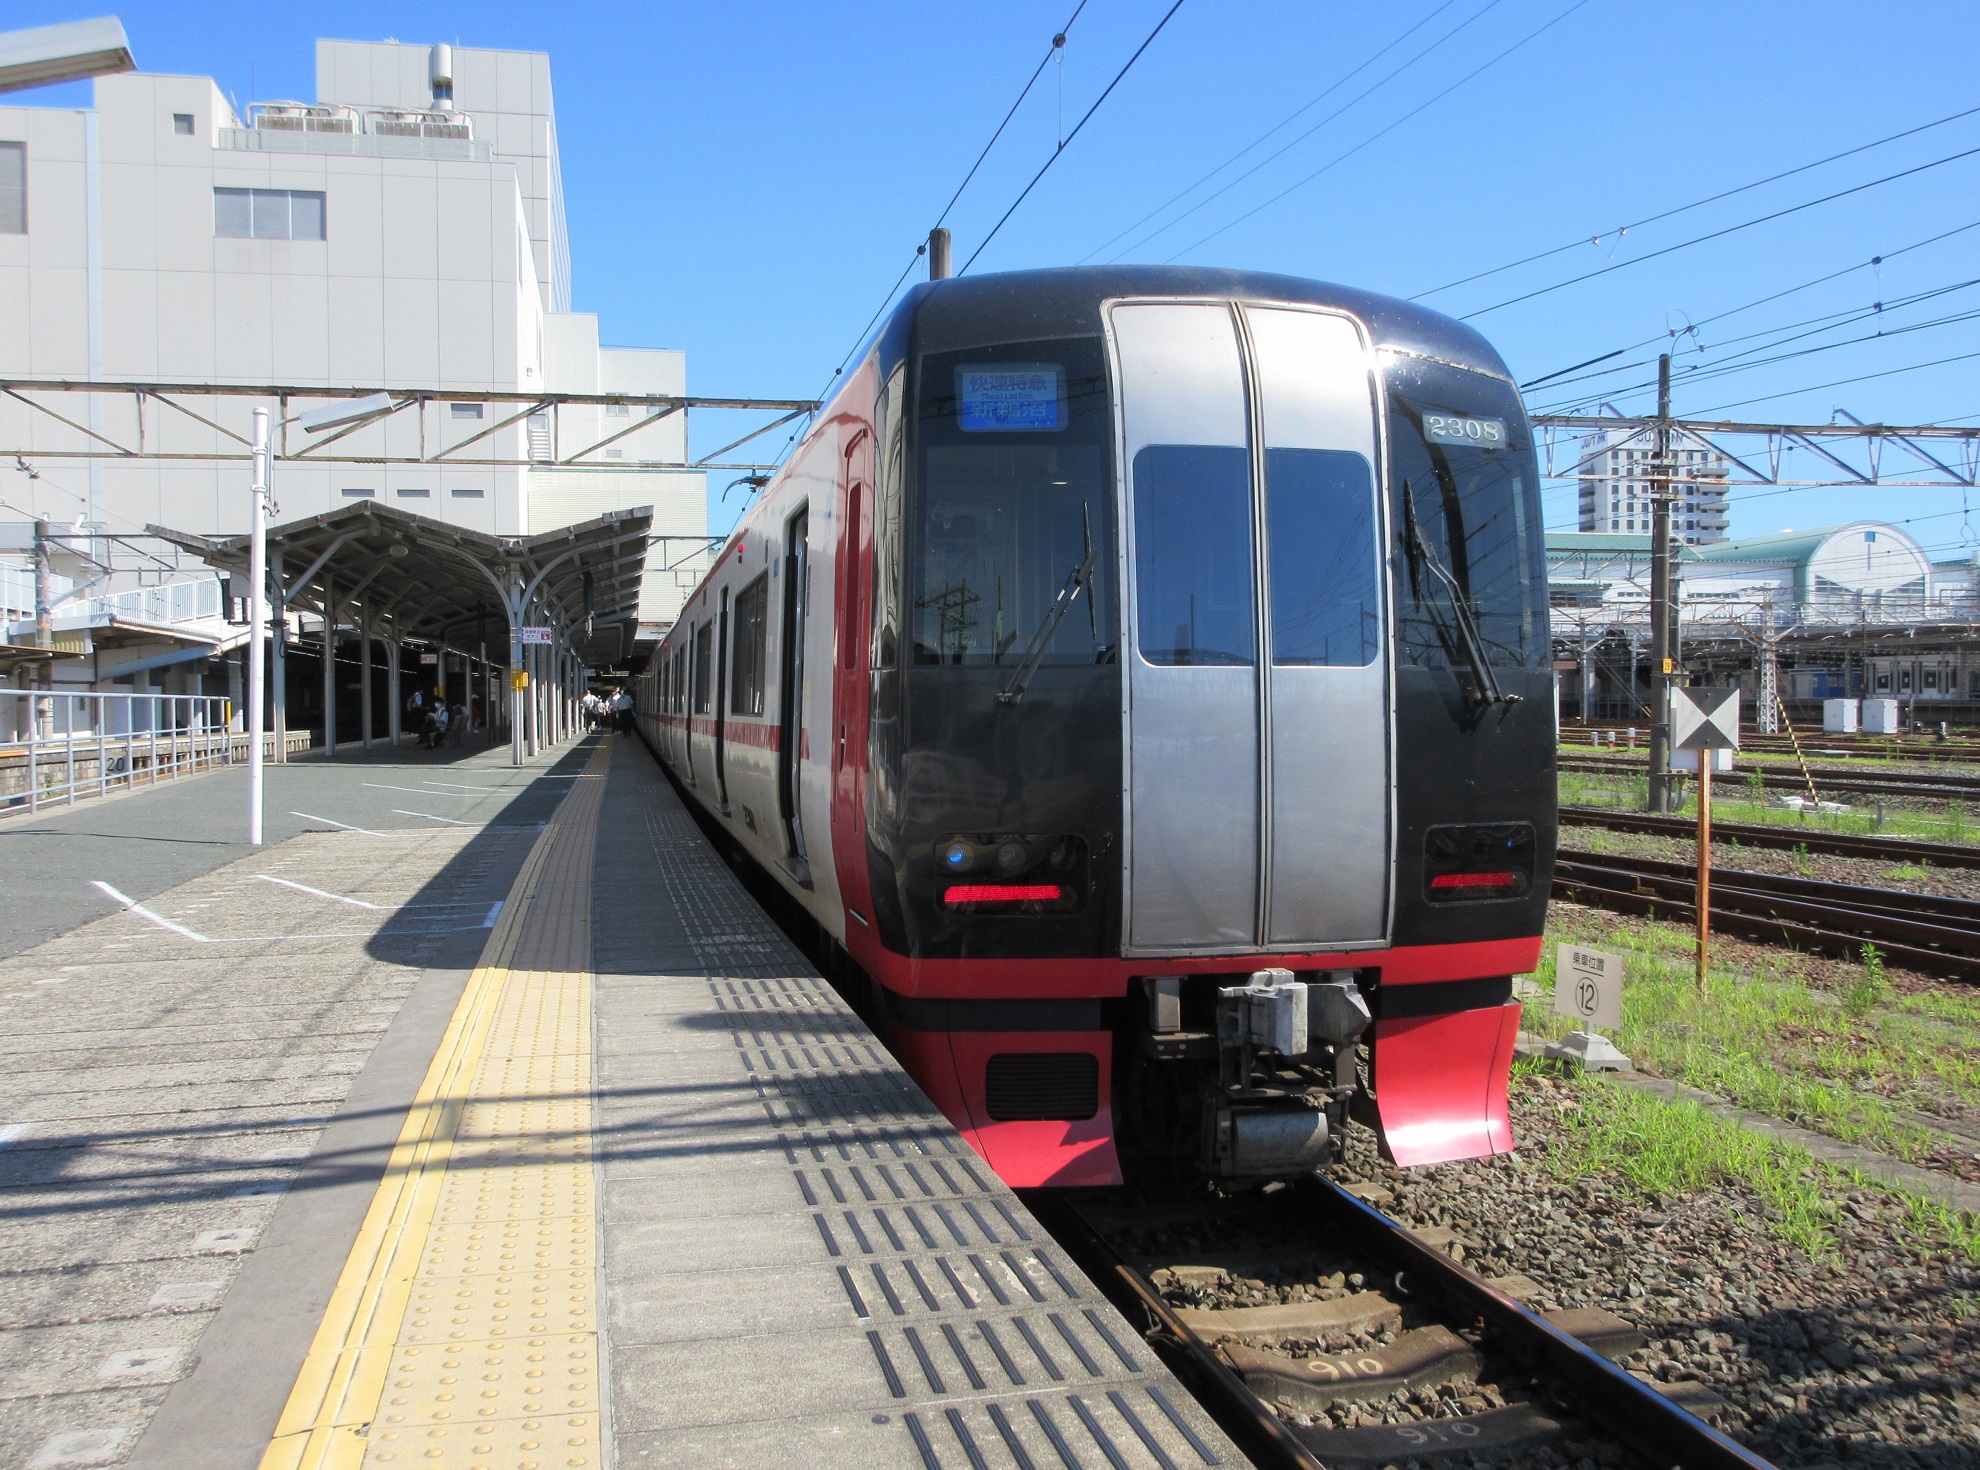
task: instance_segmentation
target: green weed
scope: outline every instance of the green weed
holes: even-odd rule
[[[1865,943],[1861,949],[1862,968],[1859,975],[1844,993],[1842,1000],[1844,1010],[1853,1017],[1860,1019],[1866,1016],[1884,1000],[1888,987],[1883,955],[1871,944]]]

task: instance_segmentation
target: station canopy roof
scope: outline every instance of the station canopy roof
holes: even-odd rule
[[[508,621],[505,599],[538,584],[523,621],[559,627],[582,661],[599,668],[622,659],[637,627],[637,609],[652,517],[651,507],[609,512],[592,520],[527,537],[490,535],[367,500],[268,529],[269,559],[280,555],[290,606],[324,612],[326,586],[342,622],[356,606],[371,612],[377,637],[395,629],[398,636],[464,647],[467,631],[480,624],[492,657],[505,658]],[[215,538],[149,524],[146,532],[196,555],[210,565],[245,580],[251,551],[249,535]]]

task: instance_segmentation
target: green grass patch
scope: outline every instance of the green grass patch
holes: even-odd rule
[[[1715,820],[1851,835],[1877,835],[1964,844],[1980,843],[1980,821],[1970,821],[1963,801],[1954,798],[1939,804],[1943,811],[1893,810],[1887,804],[1885,816],[1879,821],[1874,801],[1859,801],[1846,813],[1803,812],[1767,805],[1768,797],[1750,777],[1736,773],[1715,783],[1713,808]],[[1640,812],[1648,808],[1648,774],[1561,772],[1557,773],[1557,794],[1561,804]],[[1824,801],[1832,798],[1817,780]]]
[[[1641,1068],[1719,1095],[1748,1108],[1916,1163],[1945,1140],[1908,1115],[1942,1098],[1980,1108],[1980,1049],[1973,1048],[1966,1025],[1980,1020],[1980,1006],[1970,999],[1890,997],[1880,955],[1866,958],[1840,997],[1810,989],[1802,956],[1788,950],[1751,968],[1715,964],[1706,994],[1695,986],[1692,938],[1686,929],[1653,924],[1622,928],[1590,910],[1551,927],[1549,939],[1617,951],[1625,960],[1622,1025],[1613,1039]],[[1527,1028],[1550,1039],[1573,1029],[1574,1021],[1552,1011],[1553,945],[1547,945],[1537,976],[1544,994],[1527,1008]]]
[[[1908,1192],[1820,1162],[1797,1146],[1747,1131],[1693,1103],[1673,1103],[1588,1077],[1575,1077],[1557,1114],[1557,1130],[1544,1167],[1562,1177],[1601,1172],[1650,1200],[1682,1197],[1729,1185],[1748,1189],[1760,1200],[1770,1227],[1784,1240],[1814,1258],[1833,1254],[1842,1194],[1851,1189],[1876,1191],[1904,1204],[1906,1228],[1918,1246],[1929,1251],[1949,1250],[1980,1263],[1980,1220]],[[1521,1074],[1530,1074],[1538,1064],[1521,1063]]]
[[[1568,1178],[1585,1172],[1611,1175],[1650,1200],[1687,1196],[1729,1184],[1747,1187],[1761,1199],[1771,1226],[1787,1241],[1813,1257],[1831,1252],[1834,1244],[1832,1228],[1839,1211],[1814,1160],[1803,1151],[1741,1129],[1693,1103],[1671,1103],[1591,1078],[1581,1078],[1561,1112],[1554,1145],[1548,1152],[1547,1167]]]

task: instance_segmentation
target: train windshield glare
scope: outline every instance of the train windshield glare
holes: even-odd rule
[[[1503,668],[1541,668],[1550,657],[1544,598],[1546,585],[1537,468],[1517,394],[1509,384],[1479,373],[1399,352],[1383,357],[1388,394],[1393,524],[1401,535],[1410,512],[1432,555],[1464,595],[1489,664]],[[1400,579],[1397,592],[1399,658],[1408,665],[1439,668],[1449,665],[1452,615],[1445,588],[1426,576],[1413,591],[1409,579]]]
[[[1110,461],[1111,414],[1104,360],[1098,339],[1066,339],[925,355],[922,361],[911,521],[913,528],[913,662],[920,665],[1016,666],[1046,622],[1069,575],[1093,553],[1094,579],[1057,623],[1041,660],[1044,665],[1090,665],[1110,661],[1115,650],[1114,519]]]

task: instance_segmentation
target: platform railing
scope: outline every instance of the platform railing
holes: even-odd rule
[[[0,689],[0,814],[39,812],[42,806],[157,782],[246,758],[245,736],[231,730],[232,703],[224,696]]]

